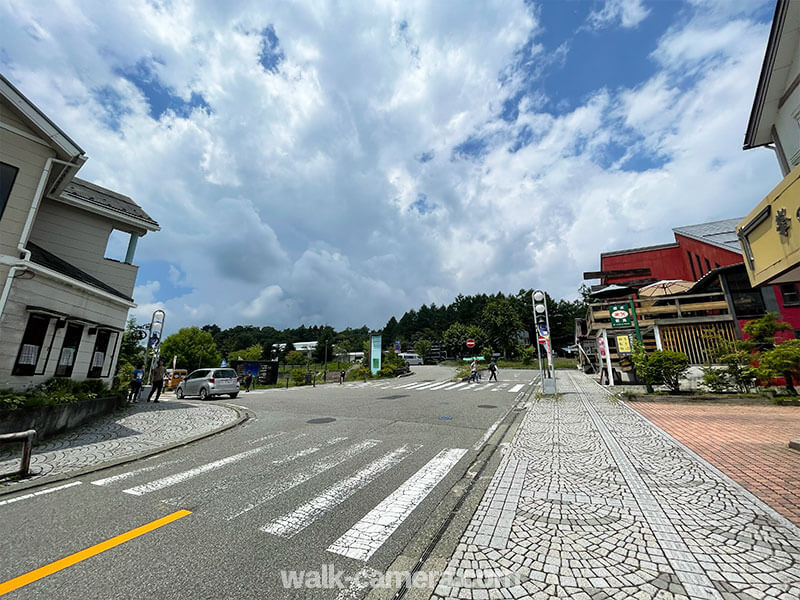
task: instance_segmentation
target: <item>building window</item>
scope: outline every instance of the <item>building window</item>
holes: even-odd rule
[[[37,314],[30,314],[28,321],[20,346],[15,364],[12,370],[12,375],[17,376],[29,376],[34,375],[48,327],[50,318],[46,316]]]
[[[0,217],[1,219],[17,174],[19,169],[8,164],[0,162]]]
[[[96,336],[95,345],[90,360],[90,366],[87,375],[90,378],[100,378],[105,361],[110,337],[110,331],[106,330],[98,330]]]
[[[67,377],[71,377],[83,330],[83,326],[75,323],[69,323],[66,332],[55,373],[56,376]]]
[[[692,254],[687,249],[687,253],[689,264],[691,271],[693,280],[696,281],[698,280],[698,277],[695,271],[695,270],[692,258]]]
[[[698,273],[701,277],[704,274],[701,264],[701,261],[699,255],[696,254],[695,257]]]
[[[796,306],[800,305],[800,294],[796,283],[789,283],[787,284],[780,284],[780,290],[782,301],[784,306]]]
[[[744,270],[728,273],[726,277],[737,318],[760,318],[766,311],[765,305],[762,297],[761,290],[752,288],[746,272]]]

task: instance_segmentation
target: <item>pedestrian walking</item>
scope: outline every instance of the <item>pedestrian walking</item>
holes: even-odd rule
[[[489,380],[490,381],[495,380],[493,381],[497,381],[497,366],[494,360],[493,359],[489,366],[490,375]]]
[[[152,371],[151,378],[152,388],[148,397],[147,402],[150,402],[155,393],[154,403],[158,403],[160,395],[163,389],[165,374],[166,376],[166,370],[161,359],[159,359],[157,365]]]
[[[342,369],[339,374],[339,384],[341,385],[343,384],[345,380],[346,372],[344,369]]]
[[[133,378],[130,385],[130,389],[128,401],[132,403],[137,403],[140,395],[144,373],[144,365],[140,364],[133,372]]]
[[[474,357],[470,365],[470,369],[471,373],[469,382],[470,381],[474,381],[477,385],[478,382],[477,375],[477,359],[475,358]]]
[[[248,372],[247,373],[244,379],[245,387],[245,392],[249,392],[252,382],[253,378],[252,373]]]

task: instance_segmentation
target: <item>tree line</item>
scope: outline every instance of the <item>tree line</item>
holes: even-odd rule
[[[493,294],[459,295],[449,305],[424,304],[417,309],[409,309],[398,319],[392,315],[381,331],[384,350],[392,348],[398,339],[403,349],[427,356],[432,344],[442,344],[450,356],[457,356],[465,352],[464,342],[469,338],[476,340],[476,350],[500,352],[507,356],[514,356],[519,350],[519,332],[527,332],[529,340],[536,341],[531,294],[533,289],[522,289],[515,294]],[[283,359],[294,349],[293,342],[318,341],[313,358],[317,363],[345,353],[367,351],[371,331],[366,325],[337,331],[329,325],[302,326],[280,330],[269,326],[239,325],[224,330],[214,323],[199,327],[188,327],[163,339],[160,355],[168,362],[178,355],[178,367],[192,370],[200,366],[219,365],[222,359],[233,360]],[[574,318],[586,316],[585,300],[556,300],[547,295],[547,301],[553,347],[557,350],[574,343]],[[127,355],[136,353],[135,322],[131,320],[124,336],[122,358],[134,362],[139,359]]]

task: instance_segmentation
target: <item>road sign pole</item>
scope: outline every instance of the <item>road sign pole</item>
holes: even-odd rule
[[[631,311],[631,315],[634,323],[636,336],[638,341],[642,346],[644,348],[643,338],[641,334],[638,322],[638,317],[635,308],[634,302],[632,297],[629,297],[629,306]],[[650,383],[646,383],[646,389],[648,393],[653,393],[653,388]]]

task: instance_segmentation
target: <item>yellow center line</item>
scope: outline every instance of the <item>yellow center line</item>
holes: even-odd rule
[[[73,565],[121,544],[165,525],[190,514],[189,510],[180,510],[166,516],[114,537],[100,543],[31,571],[0,584],[0,596]]]

